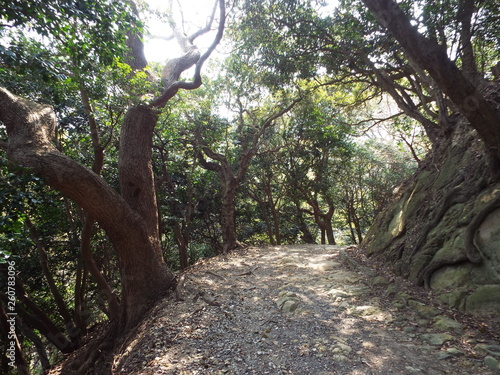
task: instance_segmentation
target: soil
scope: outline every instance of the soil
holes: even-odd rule
[[[243,249],[226,256],[203,260],[188,269],[181,278],[179,292],[158,304],[144,321],[122,344],[112,360],[112,373],[117,375],[216,374],[307,374],[316,375],[339,374],[499,374],[500,334],[498,321],[475,318],[440,305],[422,288],[414,287],[364,258],[354,247],[315,245],[297,245]]]

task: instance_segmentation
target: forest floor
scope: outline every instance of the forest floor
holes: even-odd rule
[[[298,245],[242,249],[227,256],[203,260],[188,269],[181,279],[182,300],[172,296],[161,302],[122,345],[120,353],[114,356],[113,374],[155,375],[178,374],[290,374],[304,375],[353,374],[499,374],[500,348],[500,325],[498,321],[476,318],[440,305],[424,289],[413,286],[368,261],[354,248],[319,245]]]

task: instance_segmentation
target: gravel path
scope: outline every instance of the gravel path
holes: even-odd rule
[[[467,318],[445,309],[404,289],[401,283],[388,275],[384,276],[359,261],[354,250],[338,246],[304,245],[244,249],[225,258],[207,259],[191,267],[183,277],[182,302],[171,298],[158,305],[137,331],[132,341],[123,344],[121,356],[115,356],[114,373],[150,375],[177,374],[291,374],[304,375],[353,374],[499,374],[500,346],[498,340],[487,327],[468,324]]]

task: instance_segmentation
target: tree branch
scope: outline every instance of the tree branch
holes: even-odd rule
[[[163,94],[153,100],[149,105],[153,107],[161,108],[177,93],[179,89],[192,90],[199,88],[202,85],[201,72],[203,65],[215,49],[222,39],[225,23],[226,16],[225,11],[225,4],[224,0],[218,0],[219,6],[219,23],[217,33],[212,43],[207,49],[204,54],[200,56],[200,52],[193,43],[197,33],[194,33],[191,37],[187,37],[174,27],[174,34],[186,55],[179,58],[171,60],[167,63],[163,71],[162,80],[165,89]],[[180,74],[194,65],[196,65],[192,82],[179,81]]]
[[[132,227],[139,232],[144,229],[144,222],[128,205],[118,193],[114,190],[101,178],[87,167],[83,166],[59,152],[52,143],[56,125],[56,117],[51,107],[46,105],[42,105],[17,97],[4,88],[0,88],[0,120],[6,125],[8,137],[7,157],[25,167],[30,168],[36,173],[40,174],[49,185],[60,191],[74,201],[97,220],[113,241],[120,243],[124,242],[126,238],[132,238],[129,231]],[[140,240],[145,243],[148,239],[144,238]]]

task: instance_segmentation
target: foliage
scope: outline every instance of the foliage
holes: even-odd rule
[[[239,240],[249,244],[277,244],[322,241],[329,230],[338,243],[360,243],[377,213],[384,208],[394,190],[413,170],[429,148],[424,132],[431,138],[433,128],[440,129],[453,109],[436,87],[419,72],[359,1],[343,0],[333,12],[325,14],[316,1],[243,0],[236,3],[235,18],[229,34],[235,51],[217,69],[199,90],[180,93],[160,111],[154,138],[153,163],[163,252],[173,270],[183,268],[180,252],[183,240],[189,264],[220,252],[224,244],[221,226],[224,180],[220,175],[237,176],[245,158],[251,159],[235,193],[235,229]],[[53,105],[59,118],[56,144],[66,155],[90,167],[95,160],[95,146],[88,118],[94,118],[105,155],[102,177],[118,191],[119,127],[128,105],[148,102],[147,94],[158,90],[157,83],[144,72],[134,72],[126,62],[126,34],[132,26],[141,26],[126,2],[65,0],[54,2],[10,0],[0,11],[0,84],[21,96]],[[26,222],[31,219],[46,249],[54,280],[73,316],[79,307],[85,309],[85,328],[104,319],[108,312],[99,297],[98,288],[81,265],[80,244],[84,216],[80,209],[59,194],[48,189],[40,178],[8,164],[2,151],[0,163],[0,262],[15,258],[28,294],[64,333],[64,320],[41,270],[40,257]],[[458,5],[454,2],[421,1],[400,3],[426,36],[439,40],[460,63],[463,58]],[[498,6],[486,0],[475,11],[472,41],[481,73],[487,75],[489,61],[498,60]],[[113,288],[119,289],[119,272],[109,241],[99,227],[92,228],[93,259]],[[361,129],[383,127],[388,143],[362,135]],[[400,109],[379,113],[389,95]],[[214,162],[227,163],[223,174],[205,166]],[[23,347],[34,356],[35,350],[26,337],[22,337]],[[87,92],[91,110],[86,107],[81,94]],[[80,300],[76,296],[78,287],[84,288]],[[44,345],[57,352],[44,337]],[[284,111],[298,97],[297,104]],[[78,286],[78,277],[87,280]]]

